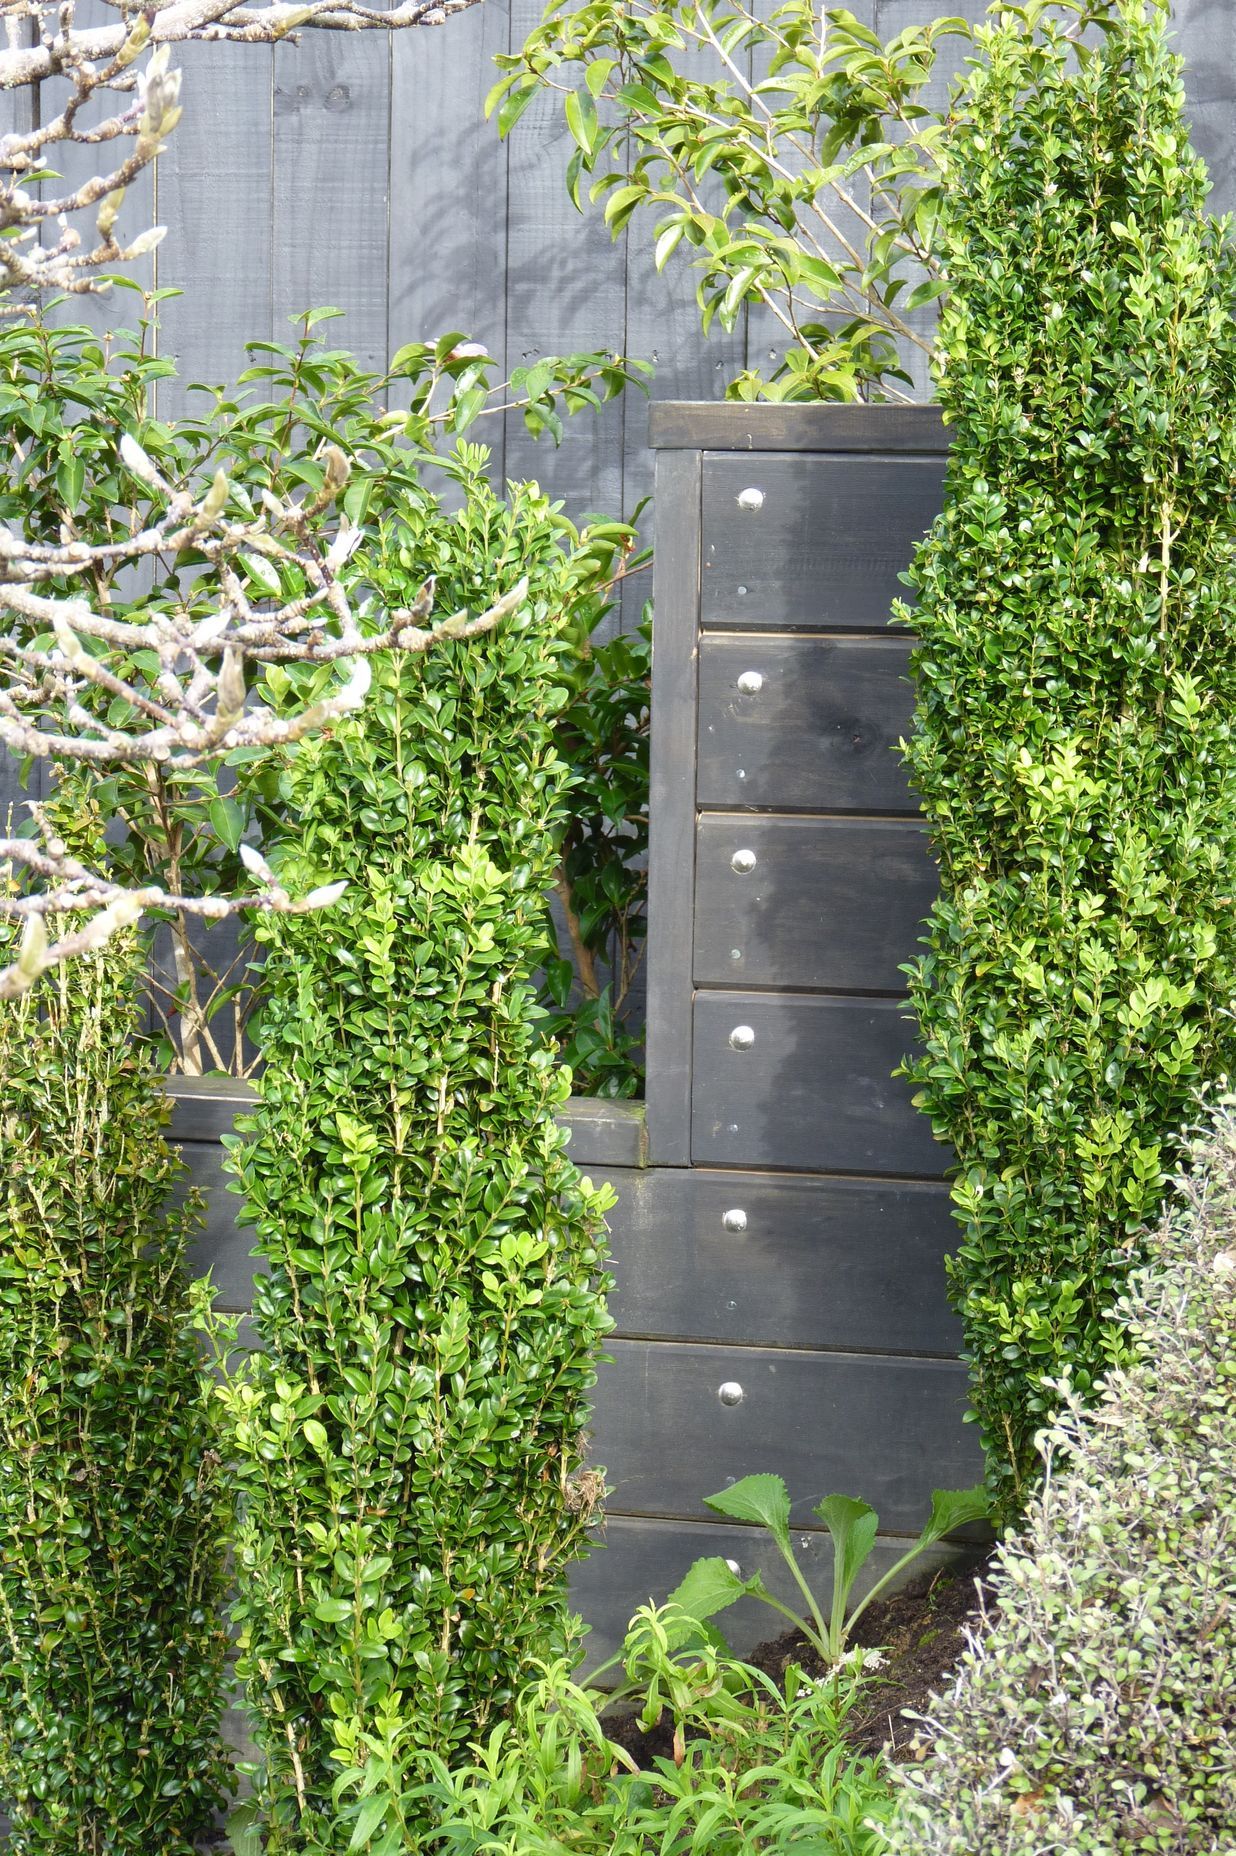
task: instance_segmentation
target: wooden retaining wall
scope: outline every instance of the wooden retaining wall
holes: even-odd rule
[[[605,1655],[636,1605],[666,1592],[699,1553],[718,1553],[785,1585],[759,1534],[713,1517],[702,1498],[752,1471],[785,1476],[806,1561],[823,1577],[830,1547],[810,1508],[832,1490],[864,1496],[882,1518],[876,1567],[888,1565],[925,1520],[931,1488],[969,1485],[982,1471],[974,1433],[963,1426],[965,1382],[942,1264],[952,1236],[942,1150],[892,1072],[911,1040],[900,973],[935,888],[925,833],[894,748],[910,719],[906,634],[887,623],[914,546],[939,507],[946,446],[934,409],[667,406],[654,415],[659,530],[654,643],[647,1106],[573,1101],[565,1117],[575,1161],[618,1193],[611,1224],[616,1327],[597,1389],[591,1453],[611,1485],[601,1549],[576,1573],[575,1598]],[[248,1308],[252,1266],[221,1181],[219,1140],[250,1093],[233,1082],[174,1081],[174,1129],[210,1208],[196,1263],[213,1271],[223,1308]],[[769,1632],[767,1614],[752,1606],[734,1628],[744,1645]]]

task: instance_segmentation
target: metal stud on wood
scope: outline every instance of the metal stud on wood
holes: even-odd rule
[[[728,1407],[734,1407],[741,1403],[744,1397],[744,1389],[738,1381],[724,1381],[718,1389],[718,1397],[721,1403]]]
[[[746,1212],[740,1208],[734,1208],[724,1212],[722,1219],[723,1228],[727,1233],[738,1234],[744,1232],[747,1228],[748,1221]]]
[[[737,501],[739,508],[748,513],[758,512],[764,505],[764,492],[758,488],[753,486],[745,488],[738,494]]]
[[[736,680],[736,686],[741,693],[751,695],[759,693],[763,686],[763,676],[759,671],[749,670],[741,673]]]
[[[753,1047],[755,1040],[755,1033],[752,1027],[745,1025],[737,1025],[731,1032],[728,1040],[731,1047],[736,1050],[743,1051],[748,1050]]]
[[[743,875],[748,874],[755,868],[758,860],[755,852],[747,848],[740,848],[734,852],[730,860],[732,869],[735,873]]]

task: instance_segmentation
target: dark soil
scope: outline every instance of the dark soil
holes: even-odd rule
[[[904,1758],[918,1724],[903,1717],[904,1709],[927,1714],[930,1693],[940,1691],[965,1646],[965,1626],[976,1619],[980,1607],[976,1581],[989,1596],[985,1555],[942,1570],[926,1585],[918,1585],[872,1605],[858,1622],[854,1642],[883,1651],[885,1661],[851,1719],[848,1737],[858,1751],[873,1753],[885,1747],[893,1759]],[[743,1659],[781,1683],[790,1664],[797,1664],[810,1676],[826,1674],[825,1665],[800,1632],[794,1631],[760,1645]],[[647,1734],[632,1713],[605,1717],[607,1736],[628,1751],[641,1767],[650,1768],[655,1757],[672,1757],[672,1730],[664,1721]]]

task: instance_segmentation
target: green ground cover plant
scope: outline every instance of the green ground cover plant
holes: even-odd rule
[[[227,1645],[223,1548],[230,1508],[210,1396],[201,1375],[184,1247],[198,1220],[193,1203],[169,1204],[167,1194],[183,1171],[165,1139],[168,1108],[157,1074],[132,1042],[139,1016],[141,952],[131,934],[57,969],[38,990],[0,1008],[0,1152],[0,1539],[0,1786],[15,1856],[188,1856],[229,1788],[230,1768],[219,1734]],[[87,806],[58,825],[93,832],[99,822]]]
[[[1125,1333],[1126,1358],[1091,1398],[1066,1385],[1061,1413],[1043,1433],[1047,1475],[1020,1528],[999,1550],[992,1611],[923,1732],[923,1762],[900,1768],[894,1850],[912,1856],[953,1856],[960,1850],[982,1850],[985,1856],[1132,1856],[1133,1851],[1179,1856],[1232,1849],[1236,1841],[1236,1409],[1231,1386],[1236,1343],[1236,1106],[1228,1097],[1194,1146],[1182,1195],[1169,1209],[1116,1311]]]
[[[924,1553],[961,1527],[987,1519],[988,1500],[983,1486],[963,1491],[934,1491],[930,1515],[918,1537],[854,1603],[856,1584],[874,1549],[878,1527],[878,1514],[869,1504],[852,1497],[832,1493],[813,1506],[812,1513],[826,1524],[833,1544],[832,1589],[827,1611],[807,1580],[792,1545],[791,1502],[784,1480],[772,1474],[756,1474],[741,1479],[717,1494],[704,1498],[706,1506],[729,1518],[761,1527],[770,1535],[808,1610],[801,1616],[770,1593],[760,1573],[742,1576],[722,1557],[700,1558],[670,1596],[670,1603],[703,1622],[747,1597],[767,1604],[802,1632],[826,1665],[836,1665],[844,1655],[852,1632],[866,1608],[910,1571]]]
[[[672,1602],[639,1609],[620,1650],[623,1684],[611,1694],[573,1680],[569,1659],[546,1666],[506,1720],[452,1769],[435,1760],[426,1789],[436,1828],[424,1846],[426,1856],[647,1856],[737,1856],[790,1849],[817,1856],[879,1856],[892,1795],[881,1762],[844,1745],[846,1723],[865,1692],[861,1654],[825,1681],[810,1680],[791,1667],[784,1688],[730,1654],[710,1626],[684,1613]],[[615,1704],[635,1701],[644,1726],[670,1728],[671,1750],[640,1769],[606,1731]],[[375,1772],[387,1755],[378,1750]]]
[[[1165,7],[1120,0],[1089,48],[1074,42],[1072,11],[1039,5],[1009,10],[978,34],[979,53],[961,90],[937,248],[950,282],[937,343],[938,396],[953,433],[945,508],[914,565],[917,713],[907,758],[930,823],[942,879],[923,954],[908,973],[924,1053],[908,1066],[921,1105],[957,1156],[952,1198],[962,1234],[951,1268],[998,1517],[1016,1515],[1039,1471],[1033,1436],[1055,1405],[1051,1383],[1065,1371],[1085,1398],[1118,1348],[1120,1320],[1110,1315],[1175,1167],[1195,1088],[1236,1063],[1236,913],[1231,904],[1236,852],[1236,650],[1230,617],[1236,592],[1236,267],[1227,227],[1206,214],[1206,171],[1189,146],[1179,62],[1169,48]]]
[[[337,1788],[372,1734],[395,1736],[412,1771],[431,1755],[448,1761],[511,1706],[537,1663],[565,1643],[564,1572],[583,1547],[601,1478],[580,1471],[583,1414],[606,1317],[602,1214],[611,1201],[572,1168],[554,1118],[570,1083],[543,1042],[531,979],[546,949],[545,904],[571,772],[555,748],[564,624],[574,593],[602,571],[588,545],[534,487],[495,497],[475,449],[456,460],[456,512],[410,483],[367,569],[383,605],[407,604],[430,577],[450,611],[502,604],[503,619],[483,642],[448,643],[415,666],[379,662],[363,716],[299,747],[268,795],[264,854],[283,883],[346,879],[349,888],[328,912],[264,922],[260,1105],[234,1151],[242,1208],[268,1272],[258,1282],[253,1321],[263,1346],[227,1393],[242,1504],[236,1551],[241,1668],[264,1761],[256,1783],[268,1851],[333,1852],[340,1847]],[[360,1848],[407,1814],[406,1788],[368,1797]]]

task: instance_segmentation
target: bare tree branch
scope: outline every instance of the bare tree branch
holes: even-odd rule
[[[339,506],[350,468],[338,447],[324,444],[315,457],[322,485],[298,501],[264,492],[259,510],[219,472],[208,486],[169,482],[132,435],[118,443],[121,463],[144,488],[145,516],[116,524],[107,540],[83,540],[67,517],[55,541],[0,523],[0,750],[96,771],[137,766],[174,773],[246,748],[279,749],[354,712],[366,697],[373,653],[421,654],[443,639],[469,639],[486,632],[524,601],[526,581],[477,617],[461,613],[432,624],[433,582],[377,628],[354,613],[347,566],[361,535]],[[218,0],[113,0],[116,23],[79,30],[75,0],[1,0],[0,90],[58,84],[53,99],[40,89],[30,128],[0,137],[0,317],[33,316],[47,291],[78,295],[108,288],[107,271],[147,254],[164,235],[156,226],[125,242],[115,232],[126,189],[156,160],[180,118],[180,72],[170,65],[171,46],[193,40],[272,44],[308,28],[353,32],[438,24],[476,0],[403,0],[386,10],[350,0],[271,0],[256,6]],[[293,899],[254,849],[240,850],[255,887],[244,894],[183,895],[177,878],[129,888],[78,860],[36,803],[32,835],[0,837],[0,915],[25,921],[19,957],[0,973],[0,1001],[26,991],[48,967],[105,943],[151,908],[212,921],[248,909],[288,912],[327,906],[339,892],[333,883]],[[341,675],[302,708],[277,711],[251,696],[257,668],[282,663],[339,667]],[[117,616],[108,590],[143,563],[188,558],[182,606],[126,601]],[[50,154],[63,143],[99,149],[99,171],[58,193],[45,169]],[[65,915],[81,917],[81,926],[60,932]],[[73,220],[93,215],[87,239]]]

